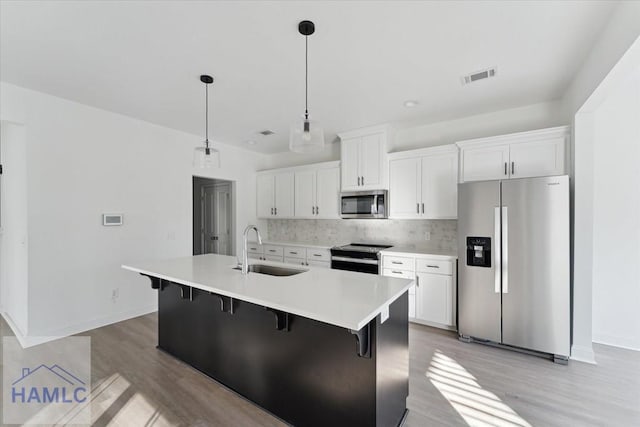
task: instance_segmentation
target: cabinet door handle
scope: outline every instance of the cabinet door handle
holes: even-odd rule
[[[364,176],[361,176],[361,185],[364,185]]]
[[[361,185],[360,180],[361,182],[361,178],[359,177],[358,177],[358,185],[359,187]]]
[[[299,253],[292,251],[291,251],[288,253],[296,255],[297,254]]]
[[[316,206],[316,215],[320,214],[319,213],[319,208],[320,207]]]
[[[275,207],[274,210],[275,215],[277,215],[277,207]]]
[[[319,254],[313,254],[313,256],[317,257],[321,257],[323,255]]]
[[[271,215],[274,215],[274,210],[272,206],[271,211]]]
[[[416,204],[416,208],[418,215],[420,212],[420,210],[419,203]]]
[[[508,165],[506,161],[504,164],[504,175],[506,176],[508,173]]]
[[[276,252],[276,250],[272,249],[270,249],[269,252]]]
[[[397,261],[393,261],[390,263],[398,265],[403,265],[403,262]]]
[[[425,212],[424,203],[421,204],[422,208],[422,214],[426,213]]]
[[[315,209],[312,205],[312,214],[315,214]]]
[[[515,162],[512,161],[511,164],[511,174],[514,175],[515,171],[515,165],[514,167]]]
[[[419,276],[415,276],[416,280],[416,286],[419,287]]]
[[[441,268],[437,265],[427,265],[428,268]]]
[[[402,272],[400,271],[396,271],[392,270],[391,272],[394,274],[402,274]]]

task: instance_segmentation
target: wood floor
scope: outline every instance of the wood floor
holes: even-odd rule
[[[467,344],[457,341],[455,334],[413,324],[410,328],[410,395],[407,403],[410,411],[405,425],[410,427],[483,425],[492,426],[640,426],[640,353],[599,345],[595,346],[598,365],[570,362],[568,366],[556,365],[544,359],[476,344]],[[92,337],[92,425],[141,426],[181,425],[186,426],[283,426],[282,422],[186,365],[156,349],[157,316],[152,314],[94,330],[84,334]],[[3,335],[12,335],[3,319],[0,325]]]

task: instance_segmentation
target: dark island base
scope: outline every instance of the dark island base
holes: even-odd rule
[[[297,426],[399,426],[404,420],[408,390],[408,293],[403,295],[389,306],[389,319],[380,324],[380,315],[360,331],[354,331],[222,296],[151,277],[153,287],[159,289],[159,348],[192,366],[283,420]]]

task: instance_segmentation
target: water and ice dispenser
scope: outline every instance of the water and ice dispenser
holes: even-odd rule
[[[467,237],[467,266],[487,267],[491,267],[491,237]]]

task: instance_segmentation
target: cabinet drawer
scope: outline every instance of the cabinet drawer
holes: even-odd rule
[[[321,249],[315,249],[307,248],[306,251],[307,261],[324,261],[329,262],[331,258],[331,255],[329,250]]]
[[[247,246],[247,252],[249,253],[262,254],[264,249],[262,245],[255,243],[249,243]]]
[[[263,258],[264,260],[268,261],[283,262],[283,258],[282,255],[264,255]]]
[[[411,271],[396,269],[388,268],[384,268],[383,271],[383,276],[391,277],[404,278],[414,280],[415,278],[415,274]]]
[[[271,245],[264,245],[264,254],[267,255],[278,256],[283,257],[284,254],[283,247],[279,246]]]
[[[415,271],[415,258],[392,256],[383,256],[383,268],[387,269],[402,270]]]
[[[416,270],[419,272],[433,273],[447,275],[453,275],[453,262],[449,261],[436,260],[430,259],[416,259]]]
[[[305,248],[297,247],[285,247],[284,250],[284,255],[285,257],[294,258],[299,258],[304,259],[306,256],[306,250]]]

